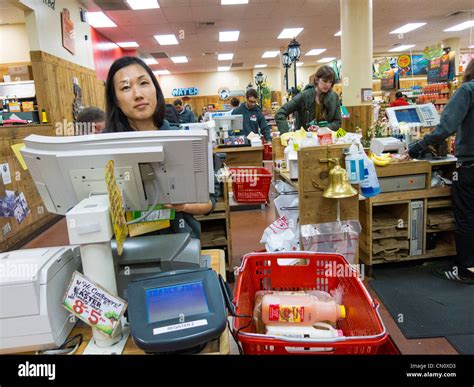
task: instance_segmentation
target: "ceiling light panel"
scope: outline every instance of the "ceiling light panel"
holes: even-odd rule
[[[144,62],[148,65],[154,65],[158,64],[158,61],[154,58],[148,58],[144,59]]]
[[[291,39],[296,37],[302,32],[304,28],[284,28],[280,34],[279,33],[278,39]]]
[[[174,34],[168,34],[166,35],[155,35],[154,37],[160,45],[175,45],[179,44]]]
[[[186,56],[178,56],[176,57],[171,57],[170,59],[175,63],[188,63],[188,60]]]
[[[119,42],[116,44],[122,48],[134,48],[139,47],[139,46],[137,42]]]
[[[230,66],[219,66],[218,69],[219,72],[229,71],[230,70]]]
[[[444,30],[444,32],[452,32],[461,31],[469,28],[474,26],[474,20],[470,20],[456,25]]]
[[[315,56],[319,55],[327,50],[325,49],[312,49],[306,53],[305,56]]]
[[[232,60],[234,55],[233,53],[225,53],[221,54],[218,54],[218,60]]]
[[[156,75],[170,75],[170,72],[167,70],[159,70],[152,72]]]
[[[401,45],[396,47],[395,47],[389,50],[389,52],[396,52],[405,51],[411,48],[415,47],[415,45]]]
[[[117,27],[117,25],[109,18],[102,12],[88,12],[87,14],[87,18],[89,22],[89,25],[95,28],[106,28]]]
[[[267,64],[257,64],[253,67],[258,68],[263,68],[267,67]]]
[[[278,56],[280,52],[281,51],[266,51],[262,56],[262,58],[274,58]]]
[[[134,10],[153,9],[160,8],[159,4],[157,0],[127,0],[128,5],[129,4],[130,8]]]
[[[222,31],[224,32],[219,32],[219,41],[222,42],[228,42],[237,41],[239,38],[240,31]]]
[[[425,23],[408,23],[403,26],[398,28],[398,29],[391,31],[390,34],[394,34],[407,33],[417,29],[427,24]]]
[[[325,57],[327,58],[323,58],[317,61],[319,63],[328,63],[336,59],[335,57]]]
[[[342,36],[342,31],[341,30],[339,31],[335,34],[333,35],[336,36]]]
[[[247,0],[221,0],[221,5],[235,5],[244,4],[248,4],[249,1]]]

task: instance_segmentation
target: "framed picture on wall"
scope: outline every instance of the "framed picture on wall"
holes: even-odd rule
[[[70,14],[68,9],[64,8],[61,14],[61,21],[62,39],[62,43],[63,47],[67,50],[73,55],[75,54],[75,41],[74,28],[74,24],[70,18]]]

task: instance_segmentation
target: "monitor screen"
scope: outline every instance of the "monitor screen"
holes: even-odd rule
[[[148,323],[154,323],[179,318],[180,315],[188,316],[192,316],[209,312],[208,302],[204,290],[203,283],[200,281],[189,283],[165,287],[155,288],[146,290],[146,303]]]
[[[405,109],[396,110],[394,111],[399,124],[400,122],[413,123],[420,123],[421,121],[415,108],[407,108]]]

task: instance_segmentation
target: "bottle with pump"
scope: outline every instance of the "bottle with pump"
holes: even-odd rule
[[[353,141],[352,145],[350,146],[348,155],[346,155],[345,160],[346,170],[348,175],[348,179],[351,184],[359,184],[365,177],[364,159],[362,153],[362,152],[355,142]]]
[[[303,295],[278,295],[268,294],[263,296],[262,301],[262,321],[266,326],[273,325],[306,326],[311,326],[318,322],[324,321],[335,322],[340,318],[345,318],[345,306],[336,304],[334,301],[321,301],[316,297],[309,294]]]
[[[372,197],[378,195],[381,191],[379,182],[377,176],[375,167],[373,161],[368,158],[364,151],[362,154],[364,159],[365,177],[360,183],[361,192],[363,196],[368,197]]]

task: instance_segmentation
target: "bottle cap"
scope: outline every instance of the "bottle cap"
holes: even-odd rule
[[[344,305],[339,305],[340,310],[339,313],[340,311],[339,315],[340,313],[340,318],[346,318],[346,311]]]

